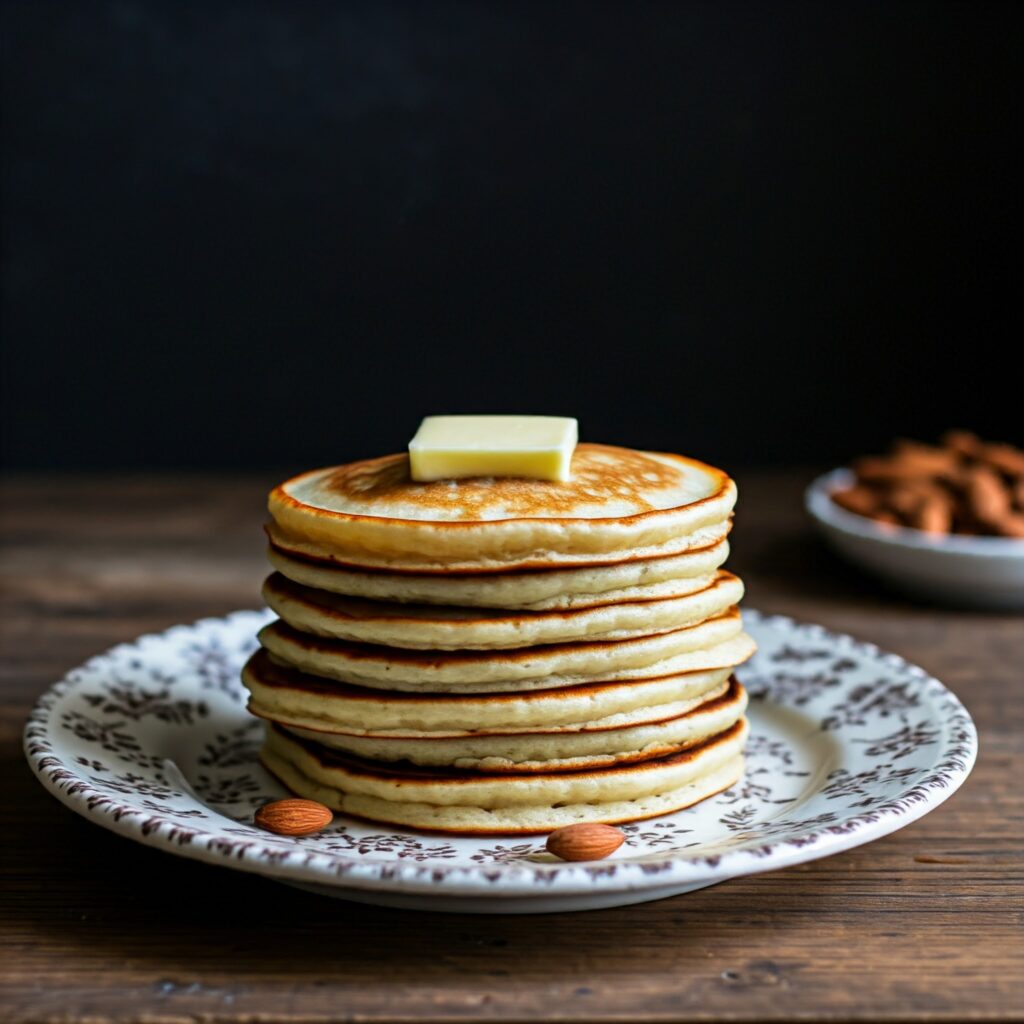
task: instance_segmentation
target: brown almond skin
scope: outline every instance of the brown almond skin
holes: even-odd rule
[[[892,458],[884,456],[864,456],[854,461],[853,468],[859,483],[882,485],[905,479],[905,474],[902,467]]]
[[[925,532],[938,535],[948,534],[952,526],[952,509],[951,502],[946,498],[938,496],[929,496],[924,499],[910,518],[910,525]]]
[[[914,528],[935,534],[949,533],[952,525],[952,501],[948,492],[938,485],[930,481],[918,480],[909,482],[892,490],[886,500],[887,506],[900,517],[903,522]]]
[[[602,824],[581,823],[564,827],[553,832],[548,836],[546,847],[549,852],[566,861],[582,861],[603,859],[619,848],[625,840],[625,834],[613,826]]]
[[[254,815],[254,824],[276,834],[294,836],[308,834],[319,831],[329,825],[333,819],[333,813],[328,807],[315,801],[296,798],[290,798],[269,803],[259,808]]]
[[[895,487],[888,493],[885,504],[888,508],[895,513],[905,522],[912,522],[924,500],[919,488],[905,485]]]
[[[913,479],[934,477],[949,471],[956,466],[956,456],[951,452],[923,447],[915,450],[905,450],[899,454],[888,456],[868,456],[855,460],[853,467],[860,482],[880,485],[902,482]]]
[[[1024,513],[1008,513],[998,522],[994,524],[994,532],[1001,536],[1024,539]]]
[[[833,502],[849,511],[868,516],[880,524],[897,523],[935,535],[949,534],[1024,537],[1024,450],[1012,445],[986,442],[969,431],[953,430],[944,434],[938,447],[907,439],[896,439],[888,455],[861,457],[852,464],[858,480],[853,487],[832,494]]]
[[[872,515],[872,518],[878,523],[886,527],[893,526],[902,526],[903,524],[896,514],[887,510],[883,510]]]
[[[1014,500],[1018,511],[1024,512],[1024,478],[1020,478],[1013,487]]]
[[[984,446],[979,458],[998,471],[1012,477],[1024,475],[1024,451],[1007,444],[989,444]]]
[[[879,507],[879,500],[877,495],[867,487],[855,486],[844,490],[832,492],[831,497],[833,502],[846,510],[859,515],[871,517],[876,513]]]
[[[899,439],[894,444],[891,459],[903,467],[909,467],[910,471],[909,475],[937,476],[949,471],[955,467],[958,461],[957,453],[946,448],[937,447],[906,439]]]
[[[977,466],[972,470],[967,486],[967,499],[970,510],[977,519],[987,526],[993,527],[1010,513],[1010,495],[995,471],[985,466]]]
[[[945,433],[940,440],[942,445],[959,455],[968,458],[976,458],[984,444],[977,435],[969,431],[961,430],[950,430]]]

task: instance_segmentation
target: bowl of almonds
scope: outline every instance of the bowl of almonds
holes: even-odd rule
[[[895,442],[888,454],[857,459],[850,468],[838,469],[819,478],[807,490],[806,505],[825,537],[837,551],[902,591],[940,603],[1004,610],[1024,610],[1024,451],[1009,444],[990,443],[967,431],[949,431],[936,446],[906,439]]]

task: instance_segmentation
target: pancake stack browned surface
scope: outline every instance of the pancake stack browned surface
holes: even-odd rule
[[[732,671],[754,652],[737,610],[743,584],[723,569],[736,487],[724,473],[681,457],[583,443],[576,448],[571,482],[478,478],[422,484],[409,479],[407,457],[398,455],[303,474],[272,491],[269,557],[275,571],[264,584],[264,597],[280,618],[260,632],[262,647],[242,670],[252,712],[268,720],[263,763],[293,791],[365,819],[435,831],[500,834],[546,831],[577,822],[626,822],[678,810],[731,786],[742,774],[746,695]]]

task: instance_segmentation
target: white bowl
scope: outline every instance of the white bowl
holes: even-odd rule
[[[1024,610],[1024,539],[951,535],[935,536],[919,530],[880,523],[840,508],[829,495],[854,483],[853,472],[840,468],[815,480],[807,490],[804,503],[828,542],[845,557],[903,591],[937,602],[968,607],[1004,610]]]

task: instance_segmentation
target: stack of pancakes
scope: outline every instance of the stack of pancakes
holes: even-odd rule
[[[242,670],[253,712],[269,721],[262,760],[292,791],[361,818],[428,830],[498,834],[540,832],[579,822],[626,822],[683,808],[731,786],[742,774],[746,695],[731,672],[754,652],[736,606],[744,591],[740,579],[723,570],[736,487],[724,473],[686,458],[583,443],[574,452],[571,482],[483,478],[413,483],[404,454],[306,473],[281,485],[270,495],[269,556],[274,569],[263,595],[280,618],[260,631],[261,648]]]

